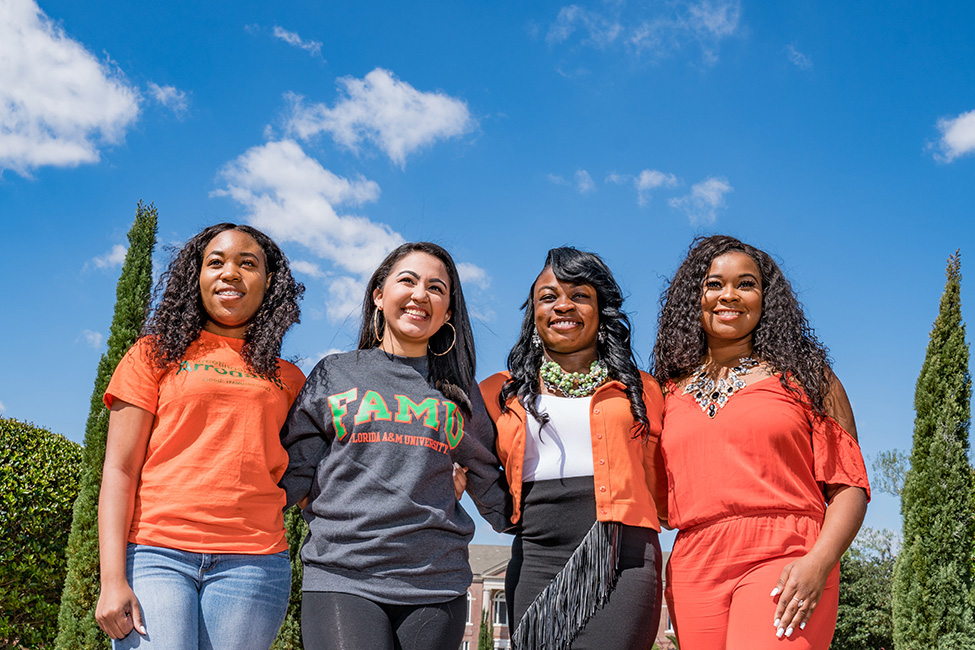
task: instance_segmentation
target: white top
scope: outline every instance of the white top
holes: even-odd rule
[[[594,475],[590,423],[591,397],[571,398],[548,395],[539,395],[536,402],[538,412],[549,414],[549,422],[542,427],[539,422],[529,415],[527,419],[527,432],[524,461],[523,480],[530,481]]]

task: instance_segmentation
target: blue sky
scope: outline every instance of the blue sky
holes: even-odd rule
[[[6,265],[0,333],[0,413],[44,426],[81,442],[97,360],[105,347],[124,241],[138,201],[154,202],[160,214],[158,269],[168,261],[168,251],[208,224],[226,220],[254,224],[281,243],[307,287],[303,320],[286,339],[285,355],[303,357],[307,369],[325,352],[353,347],[362,282],[388,249],[401,241],[427,239],[446,245],[464,269],[465,291],[475,314],[480,378],[501,369],[520,322],[519,308],[550,246],[575,245],[603,254],[627,293],[638,355],[645,367],[654,336],[658,296],[696,234],[729,233],[774,253],[791,279],[853,402],[865,456],[911,445],[913,390],[943,285],[946,257],[961,247],[964,274],[971,266],[975,193],[975,5],[967,2],[751,2],[747,0],[671,0],[651,2],[411,2],[382,7],[360,2],[131,3],[0,0],[0,250]],[[872,527],[899,528],[898,503],[878,493],[867,518]],[[964,315],[971,322],[974,297],[970,279],[963,284]]]

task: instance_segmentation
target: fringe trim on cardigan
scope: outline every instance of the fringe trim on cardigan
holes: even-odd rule
[[[617,522],[603,522],[597,521],[570,557],[565,566],[531,604],[520,621],[511,638],[514,650],[566,650],[596,611],[606,604],[617,582],[621,524]]]

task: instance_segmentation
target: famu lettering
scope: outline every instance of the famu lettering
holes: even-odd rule
[[[449,448],[454,449],[464,437],[464,422],[462,413],[454,402],[429,397],[418,403],[404,395],[393,395],[396,402],[396,412],[391,411],[384,398],[376,391],[367,389],[360,401],[358,388],[353,388],[343,392],[334,394],[327,398],[337,439],[342,440],[349,434],[348,419],[352,406],[359,402],[351,422],[353,426],[375,421],[394,421],[398,423],[410,423],[416,421],[433,430],[439,430],[441,412],[443,415],[443,426]],[[351,442],[365,442],[358,438],[354,438]]]

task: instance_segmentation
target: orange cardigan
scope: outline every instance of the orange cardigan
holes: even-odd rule
[[[660,530],[659,520],[667,519],[667,481],[660,450],[663,398],[658,383],[649,375],[642,372],[643,394],[650,426],[649,438],[645,443],[642,437],[633,438],[633,419],[623,383],[610,381],[600,386],[592,396],[590,418],[593,455],[595,498],[597,519]],[[501,387],[510,376],[506,371],[493,375],[479,384],[486,407],[497,428],[497,451],[506,473],[513,502],[512,524],[520,520],[523,467],[527,430],[526,425],[527,413],[516,397],[508,401],[508,412],[502,413],[499,402]]]

